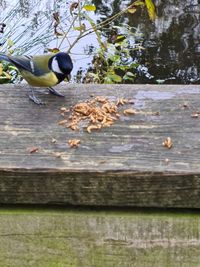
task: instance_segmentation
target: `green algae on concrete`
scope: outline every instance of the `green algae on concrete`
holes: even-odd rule
[[[190,266],[195,267],[199,267],[200,259],[200,214],[196,213],[174,212],[152,212],[128,210],[126,211],[100,211],[52,209],[22,209],[7,208],[0,210],[0,267],[5,267],[9,266],[22,267],[34,266],[41,267],[102,267],[133,267],[154,267],[158,266],[171,267],[185,267]]]

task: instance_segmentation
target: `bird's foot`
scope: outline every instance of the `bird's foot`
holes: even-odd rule
[[[65,97],[63,94],[58,92],[58,91],[51,87],[48,88],[50,93],[57,96],[61,97]]]
[[[45,103],[34,95],[35,94],[32,94],[28,95],[30,100],[34,102],[35,104],[40,105],[44,105]]]

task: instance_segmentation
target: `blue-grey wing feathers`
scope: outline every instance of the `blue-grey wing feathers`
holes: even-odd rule
[[[0,53],[0,60],[4,60],[10,62],[11,62],[7,55],[6,55],[2,53]]]
[[[6,55],[2,53],[0,53],[0,60],[4,60],[9,62],[13,64],[20,69],[26,70],[30,72],[33,72],[33,69],[31,67],[31,63],[30,65],[31,59],[31,57],[27,56],[12,56]]]
[[[4,60],[9,62],[14,65],[20,70],[25,70],[37,76],[43,75],[43,74],[48,72],[49,70],[41,68],[42,67],[38,68],[38,67],[35,61],[34,61],[32,56],[25,55],[23,56],[12,56],[6,55],[2,53],[0,53],[0,60]]]

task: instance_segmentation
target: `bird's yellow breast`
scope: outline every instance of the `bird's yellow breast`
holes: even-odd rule
[[[41,76],[36,76],[29,72],[24,70],[22,70],[21,73],[22,77],[32,86],[37,87],[48,87],[55,86],[58,82],[58,80],[55,74],[52,72],[47,73]]]

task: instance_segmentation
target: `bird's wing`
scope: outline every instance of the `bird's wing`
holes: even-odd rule
[[[8,58],[10,63],[11,63],[21,70],[26,70],[30,72],[34,72],[32,70],[31,64],[32,58],[31,56],[12,56],[8,55],[7,58]]]
[[[10,62],[16,66],[20,70],[25,70],[37,76],[40,76],[49,72],[48,62],[52,54],[46,54],[48,55],[36,56],[7,56]]]
[[[6,54],[0,52],[0,60],[4,60],[10,62],[10,60]]]

